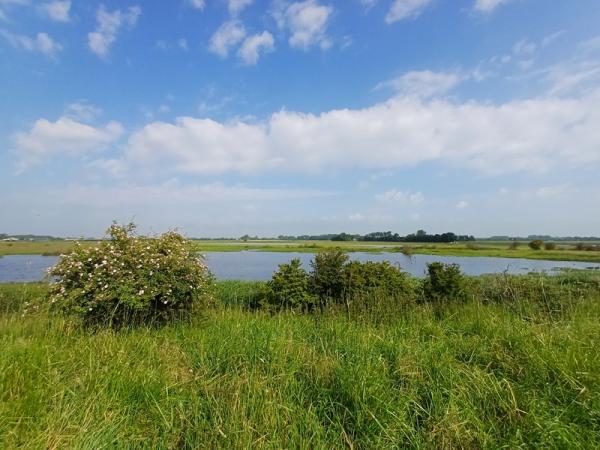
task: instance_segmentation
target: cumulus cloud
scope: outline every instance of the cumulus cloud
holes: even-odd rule
[[[390,88],[398,92],[399,95],[408,96],[430,97],[446,93],[455,87],[465,78],[457,73],[449,72],[415,71],[411,71],[401,76],[384,82],[377,85],[374,89]]]
[[[62,49],[62,45],[53,40],[47,33],[38,33],[34,38],[24,35],[12,33],[6,30],[0,30],[0,35],[14,47],[28,51],[41,53],[49,57],[54,58]]]
[[[55,122],[51,122],[45,119],[40,119],[36,121],[29,132],[17,134],[13,137],[18,159],[18,167],[19,171],[50,157],[62,154],[74,156],[81,155],[107,147],[116,141],[123,134],[123,128],[119,122],[110,122],[103,127],[94,127],[74,120],[68,117],[62,117]]]
[[[476,0],[474,7],[476,11],[484,13],[490,13],[494,11],[498,7],[504,4],[508,3],[513,0]]]
[[[328,49],[331,45],[331,41],[327,35],[326,31],[333,9],[331,6],[322,5],[317,0],[306,0],[302,2],[297,2],[290,4],[280,4],[280,6],[275,12],[275,18],[280,28],[288,30],[290,34],[289,41],[290,46],[301,49],[306,50],[314,46],[318,46],[323,49]]]
[[[395,22],[418,17],[434,0],[394,0],[386,17],[386,22],[390,24]]]
[[[209,47],[210,51],[224,58],[227,57],[231,48],[239,44],[246,36],[246,31],[243,25],[238,20],[232,20],[222,24],[219,28],[213,35],[210,40]]]
[[[402,204],[407,204],[416,205],[422,203],[424,200],[424,195],[420,192],[401,191],[401,190],[392,189],[382,193],[375,195],[375,199],[380,202],[390,202]]]
[[[56,0],[44,3],[41,6],[42,11],[51,19],[58,22],[70,22],[70,16],[71,0]]]
[[[541,98],[512,101],[497,105],[477,102],[458,103],[446,100],[427,100],[411,97],[398,97],[367,108],[334,110],[317,115],[286,111],[276,113],[263,123],[246,124],[242,122],[224,123],[204,119],[180,118],[174,123],[157,122],[149,124],[130,137],[126,157],[135,164],[152,165],[163,168],[169,163],[174,170],[201,173],[245,172],[262,172],[274,169],[292,171],[316,172],[328,169],[360,168],[387,169],[435,161],[469,168],[487,174],[509,173],[518,171],[541,172],[555,165],[597,163],[600,159],[597,149],[600,144],[600,92],[596,91],[580,98]]]
[[[136,23],[141,13],[141,8],[138,6],[132,6],[125,12],[119,9],[109,12],[102,4],[97,11],[96,17],[97,21],[97,27],[95,31],[88,34],[88,48],[99,57],[104,59],[108,57],[111,45],[116,41],[118,34],[123,26],[133,27]]]
[[[234,16],[238,14],[244,9],[252,4],[254,0],[228,0],[228,9],[231,15],[235,15]]]
[[[269,52],[274,50],[274,39],[271,33],[264,31],[263,33],[254,35],[246,38],[239,50],[238,54],[245,64],[251,65],[255,65],[259,58],[261,52]]]
[[[196,9],[203,10],[205,6],[205,0],[188,0],[188,4],[192,7]]]

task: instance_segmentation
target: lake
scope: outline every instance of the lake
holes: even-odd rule
[[[376,254],[360,253],[349,253],[351,260],[368,261],[388,261],[394,264],[399,264],[403,270],[415,276],[423,277],[428,263],[436,261],[459,264],[464,274],[477,275],[506,272],[512,274],[525,274],[531,272],[552,272],[562,268],[579,269],[593,268],[600,269],[600,264],[584,262],[536,260],[509,258],[485,257],[462,257],[454,256],[416,255],[408,256],[401,253],[386,253]],[[279,264],[288,262],[293,258],[299,258],[305,268],[309,270],[309,262],[315,256],[310,253],[242,251],[238,252],[216,252],[206,253],[207,264],[218,279],[257,280],[269,280]],[[57,262],[58,256],[26,255],[8,255],[0,258],[0,282],[29,282],[42,280],[46,270]]]

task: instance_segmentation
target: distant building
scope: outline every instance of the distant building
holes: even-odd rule
[[[15,241],[19,241],[19,239],[14,237],[7,237],[9,238],[5,238],[1,240],[6,242],[8,241],[12,242]]]

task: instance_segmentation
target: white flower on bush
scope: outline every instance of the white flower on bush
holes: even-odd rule
[[[120,226],[113,225],[108,232],[112,240],[100,242],[97,246],[87,248],[77,245],[70,255],[62,257],[57,265],[48,274],[58,281],[51,290],[51,303],[84,315],[94,310],[94,318],[123,321],[132,316],[147,318],[177,310],[187,311],[211,301],[210,294],[212,276],[203,261],[190,251],[183,237],[177,233],[169,232],[155,238],[138,237],[134,235],[134,225]]]

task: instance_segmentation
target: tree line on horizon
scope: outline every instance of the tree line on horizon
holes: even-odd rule
[[[423,230],[419,230],[415,233],[412,233],[404,236],[390,231],[378,232],[374,232],[363,235],[357,234],[351,234],[343,232],[338,234],[309,235],[291,236],[280,235],[277,239],[284,240],[313,240],[317,241],[322,240],[335,241],[342,242],[347,241],[382,242],[408,242],[431,243],[443,243],[460,242],[475,241],[475,237],[471,235],[458,235],[452,232],[448,232],[440,234],[429,234]]]

